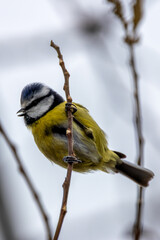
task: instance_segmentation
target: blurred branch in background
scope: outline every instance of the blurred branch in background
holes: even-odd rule
[[[0,239],[3,238],[1,239],[6,239],[6,240],[10,239],[15,240],[16,238],[12,223],[12,222],[8,213],[8,206],[6,206],[6,199],[3,198],[4,189],[3,180],[3,171],[1,167],[0,170],[0,194],[1,192],[0,197],[0,223],[3,230],[3,233],[0,234]],[[1,234],[2,234],[4,235],[1,236]]]
[[[67,137],[68,141],[68,155],[70,156],[65,157],[65,155],[63,161],[67,160],[68,164],[67,170],[67,174],[65,180],[63,184],[63,196],[61,209],[59,218],[56,230],[54,237],[54,240],[57,240],[59,236],[62,226],[64,218],[67,212],[67,205],[69,189],[70,185],[71,177],[73,166],[74,163],[78,163],[78,159],[75,156],[73,149],[73,127],[72,122],[73,124],[73,118],[72,113],[77,110],[75,109],[73,104],[72,103],[72,99],[70,95],[69,84],[69,79],[70,75],[66,68],[65,69],[65,64],[59,47],[52,41],[51,40],[50,46],[54,48],[56,51],[58,55],[59,61],[59,65],[61,66],[63,74],[64,74],[64,79],[65,81],[63,89],[64,89],[67,101],[66,105],[66,109],[68,120],[68,128],[66,132]]]
[[[27,183],[30,190],[31,191],[36,203],[37,203],[38,206],[41,214],[43,218],[46,229],[47,234],[48,236],[48,240],[51,240],[51,230],[48,219],[47,215],[42,204],[33,184],[30,179],[27,173],[17,152],[16,148],[8,137],[0,122],[0,132],[4,138],[12,152],[18,165],[19,169],[19,170],[25,179]]]
[[[131,20],[129,21],[125,20],[125,18],[123,8],[121,1],[117,0],[106,0],[109,2],[113,4],[114,8],[112,9],[113,13],[117,16],[121,23],[123,27],[125,33],[124,42],[128,45],[129,51],[129,62],[133,78],[133,82],[134,90],[133,88],[134,100],[135,104],[134,113],[135,117],[134,118],[135,130],[137,137],[136,143],[137,142],[138,142],[137,147],[137,164],[139,165],[143,165],[144,161],[144,139],[142,133],[142,125],[141,108],[140,104],[139,83],[139,79],[136,68],[135,59],[135,55],[134,48],[136,43],[138,43],[139,39],[137,36],[137,32],[136,31],[139,24],[142,18],[143,0],[140,0],[132,1],[131,5],[132,15],[133,15]],[[143,188],[139,186],[138,190],[137,203],[136,216],[135,223],[133,228],[133,232],[135,240],[139,240],[142,233],[142,216],[143,200],[144,198],[143,193]]]

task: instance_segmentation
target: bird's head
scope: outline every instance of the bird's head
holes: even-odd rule
[[[63,102],[64,102],[64,100],[60,95],[50,88],[45,85],[41,83],[33,83],[24,87],[24,89],[22,90],[20,102],[21,102],[21,109],[17,112],[18,116],[22,117],[23,115],[26,125],[30,125],[31,124],[43,116],[49,111],[59,104]]]

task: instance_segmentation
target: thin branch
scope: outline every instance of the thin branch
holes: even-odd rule
[[[63,196],[61,209],[57,226],[55,234],[53,240],[57,240],[59,236],[65,216],[67,212],[67,204],[69,189],[70,185],[71,177],[73,166],[73,161],[72,163],[68,163],[67,174],[65,180],[63,184]],[[65,67],[65,64],[63,60],[63,56],[62,55],[59,47],[52,41],[51,40],[50,46],[54,48],[56,51],[58,55],[59,61],[59,63],[62,69],[64,75],[65,81],[64,86],[63,90],[64,89],[66,95],[67,103],[72,104],[72,99],[70,95],[69,86],[69,79],[70,75]],[[69,108],[67,109],[68,119],[68,127],[67,131],[68,145],[68,153],[71,157],[75,158],[75,156],[73,150],[73,124],[72,126],[73,120],[72,112],[71,108]]]
[[[138,75],[136,69],[135,62],[135,58],[134,53],[133,44],[128,44],[129,48],[130,56],[130,65],[133,77],[134,83],[134,90],[135,108],[135,121],[136,131],[138,143],[138,149],[137,164],[139,165],[143,165],[144,147],[144,139],[142,133],[142,121],[140,105],[139,92],[139,80]]]
[[[142,10],[143,6],[143,0],[138,0],[134,1],[134,4],[132,5],[133,17],[132,21],[126,21],[124,17],[123,8],[121,1],[117,0],[106,0],[114,5],[113,12],[120,21],[123,27],[125,34],[124,42],[128,45],[129,51],[129,61],[133,79],[134,92],[133,90],[134,95],[135,109],[134,108],[135,114],[135,120],[134,118],[136,137],[137,138],[136,142],[138,142],[137,147],[138,147],[137,152],[137,164],[139,165],[143,165],[144,161],[144,140],[142,132],[142,124],[141,109],[140,105],[139,88],[139,79],[136,68],[135,61],[134,48],[135,44],[139,41],[139,39],[136,35],[136,29],[140,22],[142,18],[143,12]],[[142,187],[138,187],[137,203],[136,212],[136,216],[135,223],[133,229],[134,238],[135,240],[139,240],[142,232],[142,213],[144,201],[144,191]],[[130,32],[127,30],[131,28]]]
[[[61,66],[65,81],[63,89],[64,89],[66,96],[67,102],[68,102],[72,103],[72,99],[70,95],[69,86],[69,79],[70,75],[65,66],[64,60],[63,59],[63,55],[61,53],[59,46],[58,46],[51,40],[50,46],[54,48],[56,51],[58,55],[59,61],[59,65]]]
[[[134,89],[135,109],[135,122],[137,138],[138,143],[138,147],[137,164],[139,165],[143,165],[144,161],[144,139],[142,133],[142,121],[140,105],[139,92],[139,80],[137,72],[136,73],[135,58],[134,54],[133,45],[131,44],[129,44],[130,60],[130,64],[132,72],[134,83]],[[139,240],[142,232],[142,214],[144,202],[144,190],[142,187],[138,187],[138,192],[137,197],[135,222],[133,228],[134,239],[137,240]]]
[[[135,240],[139,240],[142,233],[142,213],[144,212],[142,212],[144,205],[144,190],[141,186],[140,188],[139,186],[137,196],[136,211],[135,222],[133,226],[133,232],[134,238]]]
[[[39,208],[41,214],[43,218],[45,225],[48,238],[48,240],[51,240],[51,229],[50,227],[48,218],[43,206],[33,184],[30,179],[25,169],[19,156],[15,146],[11,141],[7,135],[0,122],[0,132],[3,136],[8,145],[12,152],[18,165],[20,173],[21,173],[26,181],[31,192]]]

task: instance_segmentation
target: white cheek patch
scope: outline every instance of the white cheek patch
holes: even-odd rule
[[[35,106],[31,107],[27,112],[27,115],[32,118],[36,118],[41,116],[46,112],[47,112],[53,103],[54,101],[54,97],[53,95],[49,95],[51,96],[47,97],[41,101]]]

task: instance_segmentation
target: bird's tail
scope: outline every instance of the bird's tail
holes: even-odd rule
[[[116,164],[115,167],[116,171],[126,176],[134,181],[138,184],[144,187],[148,186],[149,181],[153,178],[154,174],[153,172],[147,169],[142,167],[128,162],[123,160],[122,162],[122,160]]]

